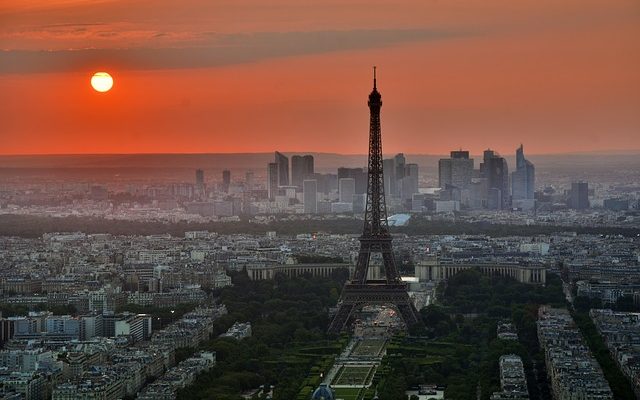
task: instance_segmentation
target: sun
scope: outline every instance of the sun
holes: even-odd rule
[[[112,88],[113,84],[113,79],[109,73],[105,72],[96,72],[91,79],[91,85],[93,89],[99,92],[107,92]]]

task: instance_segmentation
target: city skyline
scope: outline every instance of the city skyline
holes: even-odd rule
[[[401,0],[328,0],[321,2],[237,0],[5,0],[0,3],[0,193],[0,398],[15,400],[169,399],[378,400],[470,399],[489,400],[640,399],[640,52],[640,3],[636,0]]]
[[[630,149],[640,151],[638,106],[640,102],[638,42],[638,4],[627,0],[562,3],[525,1],[514,4],[493,0],[481,6],[466,0],[456,6],[434,2],[373,3],[363,7],[357,3],[300,4],[285,0],[271,7],[255,3],[211,5],[197,0],[178,5],[163,0],[152,7],[115,0],[102,2],[34,2],[9,1],[0,6],[0,49],[0,91],[11,100],[1,109],[3,154],[178,153],[223,153],[271,151],[275,147],[287,152],[306,151],[360,153],[366,147],[367,125],[358,117],[365,108],[361,96],[368,91],[370,65],[379,65],[380,85],[389,104],[384,111],[386,138],[385,149],[392,154],[412,149],[419,153],[440,154],[462,146],[476,154],[490,142],[503,154],[525,142],[530,154]],[[96,93],[88,82],[97,70],[111,73],[114,87],[106,93]]]

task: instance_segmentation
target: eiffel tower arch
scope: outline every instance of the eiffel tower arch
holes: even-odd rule
[[[363,230],[360,240],[360,250],[354,274],[351,279],[345,284],[338,303],[338,310],[329,327],[328,332],[334,334],[340,333],[346,326],[353,313],[366,305],[393,305],[398,311],[400,316],[407,327],[422,323],[421,319],[407,292],[407,285],[401,281],[394,258],[392,246],[392,237],[389,231],[384,190],[383,163],[380,118],[380,110],[382,105],[381,96],[377,89],[376,70],[374,66],[373,89],[369,96],[368,104],[370,111],[370,120],[367,198]],[[382,259],[385,273],[384,279],[378,280],[368,280],[367,275],[372,254],[379,253]]]

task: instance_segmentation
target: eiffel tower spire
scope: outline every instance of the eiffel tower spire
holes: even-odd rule
[[[376,68],[374,67],[373,89],[369,96],[368,104],[370,115],[367,198],[363,230],[360,240],[361,245],[354,275],[344,286],[338,306],[338,311],[329,328],[329,333],[338,333],[347,325],[352,313],[365,305],[394,305],[407,326],[413,325],[421,322],[416,309],[408,296],[406,284],[402,283],[396,266],[392,248],[392,239],[388,226],[384,187],[382,144],[381,135],[380,112],[382,104],[381,95],[377,89]],[[384,262],[385,279],[373,281],[367,279],[370,261],[372,253],[380,253]]]

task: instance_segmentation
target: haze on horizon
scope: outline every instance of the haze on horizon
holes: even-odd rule
[[[379,66],[379,88],[383,97],[382,120],[385,153],[444,154],[461,147],[477,154],[488,147],[509,155],[522,142],[529,154],[640,150],[640,3],[633,0],[570,0],[559,3],[551,0],[421,1],[272,1],[138,0],[6,0],[0,6],[0,154],[157,153],[220,153],[269,152],[274,150],[361,154],[367,150],[368,120],[366,97],[371,88],[371,65]],[[89,77],[100,69],[113,74],[116,83],[111,91],[101,95],[90,88]]]

